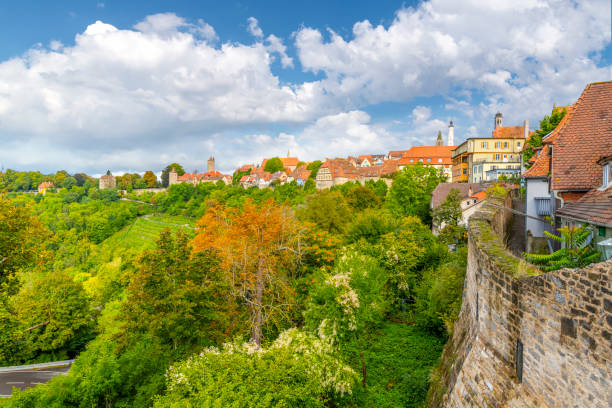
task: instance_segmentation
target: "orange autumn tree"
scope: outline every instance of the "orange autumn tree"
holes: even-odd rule
[[[272,198],[259,205],[247,198],[242,209],[217,205],[208,209],[198,224],[199,230],[194,240],[194,251],[216,250],[219,254],[234,296],[247,306],[251,327],[251,341],[260,347],[262,340],[262,327],[276,316],[284,316],[291,305],[293,294],[287,278],[300,260],[302,252],[302,240],[305,228],[295,217],[291,209],[286,206],[276,204]]]

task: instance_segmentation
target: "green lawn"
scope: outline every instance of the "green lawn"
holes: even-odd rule
[[[155,240],[159,237],[160,233],[166,229],[170,229],[173,233],[180,229],[186,230],[189,234],[193,234],[196,222],[196,220],[190,218],[178,216],[154,215],[153,216],[137,218],[132,224],[127,226],[103,242],[102,245],[112,248],[127,248],[142,249],[153,248],[155,245]]]

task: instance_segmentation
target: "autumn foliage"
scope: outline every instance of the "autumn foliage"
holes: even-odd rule
[[[222,266],[232,289],[232,293],[238,303],[242,303],[248,311],[251,328],[251,342],[261,345],[263,325],[284,319],[293,302],[293,295],[288,278],[294,270],[301,257],[305,227],[295,218],[291,208],[277,204],[271,199],[259,205],[247,198],[242,209],[218,205],[209,208],[199,222],[199,230],[194,242],[194,252],[213,250],[217,251],[221,258]]]

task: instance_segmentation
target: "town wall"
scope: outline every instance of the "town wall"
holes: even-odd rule
[[[612,407],[612,261],[594,264],[582,269],[567,269],[544,273],[510,254],[505,248],[502,239],[507,223],[507,212],[486,204],[470,219],[468,261],[461,311],[443,355],[440,365],[435,371],[428,400],[428,407]]]

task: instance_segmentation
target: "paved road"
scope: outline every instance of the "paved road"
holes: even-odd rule
[[[34,387],[37,385],[45,383],[55,376],[65,373],[69,370],[69,367],[54,367],[52,368],[46,368],[38,370],[28,370],[4,372],[0,372],[0,397],[11,395],[13,387],[22,389]]]

